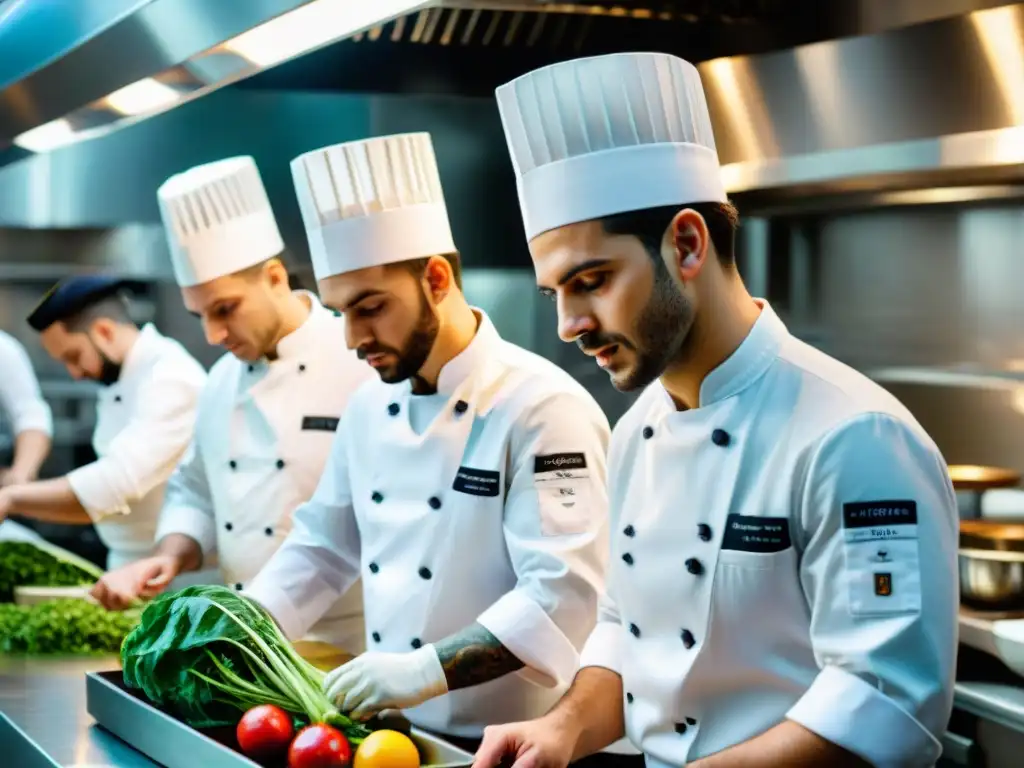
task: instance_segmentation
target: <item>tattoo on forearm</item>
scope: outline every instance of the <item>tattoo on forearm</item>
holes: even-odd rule
[[[505,647],[489,631],[479,624],[473,624],[468,628],[433,644],[444,670],[449,691],[485,683],[520,669],[526,666]]]

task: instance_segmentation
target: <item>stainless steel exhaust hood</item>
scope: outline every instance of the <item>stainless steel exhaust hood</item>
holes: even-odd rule
[[[11,150],[0,161],[15,159],[27,152],[43,152],[83,140],[162,112],[279,63],[401,15],[432,4],[431,0],[148,0],[7,0],[0,8],[0,150]]]

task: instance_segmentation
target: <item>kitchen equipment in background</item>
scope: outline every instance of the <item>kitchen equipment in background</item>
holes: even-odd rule
[[[959,563],[961,602],[968,606],[985,610],[1024,610],[1024,520],[962,520],[960,524]]]
[[[982,518],[982,495],[986,490],[1015,487],[1021,484],[1021,473],[1010,468],[973,465],[949,465],[948,471],[955,490],[970,493],[971,502],[967,510],[962,513],[963,519],[974,520]]]

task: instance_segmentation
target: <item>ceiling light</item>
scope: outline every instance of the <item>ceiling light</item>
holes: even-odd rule
[[[76,138],[76,132],[68,120],[61,118],[37,127],[19,135],[14,139],[13,143],[23,148],[37,153],[46,152],[74,142]]]
[[[164,108],[178,100],[179,96],[174,89],[151,78],[145,78],[122,88],[112,93],[104,100],[108,106],[123,115],[130,116],[138,115]]]
[[[241,34],[224,44],[224,48],[243,57],[253,64],[260,66],[272,65],[431,4],[433,0],[316,0]]]

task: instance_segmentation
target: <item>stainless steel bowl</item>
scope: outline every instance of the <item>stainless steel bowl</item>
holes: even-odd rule
[[[1024,608],[1024,559],[995,558],[972,555],[961,551],[959,555],[959,572],[961,600],[964,604],[979,608],[993,610],[1014,610]]]

